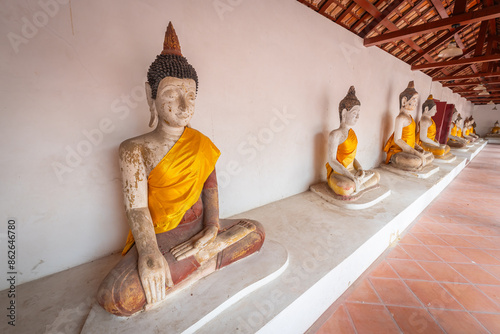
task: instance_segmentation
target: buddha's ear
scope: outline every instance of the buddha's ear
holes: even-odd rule
[[[152,90],[150,85],[147,81],[145,84],[146,95],[151,115],[149,125],[149,127],[154,127],[157,125],[158,121],[158,114],[156,110],[154,98],[153,100],[152,95]]]
[[[347,109],[345,107],[341,112],[341,121],[345,121],[345,118],[347,113]]]
[[[423,115],[424,114],[428,112],[429,112],[429,108],[430,107],[426,106],[423,111]]]
[[[403,106],[406,105],[406,104],[408,100],[406,96],[404,96],[401,101],[401,105]]]
[[[154,100],[152,96],[152,89],[149,83],[150,82],[145,82],[145,88],[147,100],[148,104],[150,108],[151,109],[154,104]]]

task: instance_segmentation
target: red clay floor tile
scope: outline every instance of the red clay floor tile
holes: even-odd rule
[[[382,261],[369,275],[370,277],[389,278],[400,278],[397,274],[388,263],[387,261]]]
[[[402,249],[400,245],[396,245],[389,253],[387,256],[387,258],[398,259],[411,259],[411,256]]]
[[[473,316],[488,330],[492,333],[500,333],[500,314],[487,314],[473,313]]]
[[[423,333],[428,334],[432,334],[445,333],[440,327],[434,320],[427,310],[423,308],[416,308],[393,306],[387,306],[389,311],[398,325],[405,334],[409,333],[421,334]]]
[[[483,250],[470,248],[461,248],[457,247],[458,252],[459,251],[468,257],[473,261],[476,263],[480,264],[495,265],[500,265],[500,260],[497,259],[493,257]]]
[[[325,322],[317,333],[320,334],[330,334],[334,333],[345,334],[355,334],[355,331],[352,325],[348,315],[343,304],[339,306],[339,307],[329,319]]]
[[[477,288],[478,288],[488,297],[499,305],[500,305],[500,286],[479,285],[478,285]]]
[[[376,293],[373,289],[368,279],[364,279],[351,293],[347,299],[347,301],[356,302],[371,303],[382,304]]]
[[[483,284],[500,285],[500,281],[498,279],[476,264],[459,264],[450,264],[453,268],[468,280],[472,283],[477,284]]]
[[[425,245],[440,246],[449,246],[449,244],[442,239],[440,237],[433,233],[413,233],[413,234],[421,243]]]
[[[442,260],[438,257],[427,248],[423,245],[401,245],[401,246],[412,258],[416,260],[433,261],[440,261]]]
[[[477,320],[472,317],[469,313],[461,311],[451,311],[436,309],[430,309],[429,311],[440,326],[448,333],[453,334],[457,333],[470,334],[488,334],[488,331],[485,330]]]
[[[469,282],[449,265],[445,263],[435,262],[431,262],[419,261],[419,263],[436,281],[443,282],[467,283]]]
[[[381,305],[374,305],[354,303],[346,303],[347,308],[358,334],[383,334],[400,333],[400,330],[385,307]]]
[[[472,263],[472,260],[470,259],[460,252],[454,247],[449,246],[445,247],[439,246],[428,246],[429,249],[443,260],[446,262],[457,263]]]
[[[418,263],[412,260],[386,260],[391,266],[399,275],[401,278],[406,279],[432,280],[432,277],[427,274],[424,269],[419,266]]]
[[[370,278],[374,288],[383,302],[387,305],[406,306],[410,306],[421,307],[420,302],[416,299],[412,293],[401,279],[392,279],[374,278]]]
[[[442,283],[442,286],[462,305],[469,311],[484,312],[491,312],[500,313],[500,306],[499,306],[487,297],[478,289],[472,285],[468,284],[448,283]]]
[[[463,310],[463,307],[441,286],[438,282],[416,281],[409,280],[405,280],[406,283],[413,292],[427,308],[436,308],[454,310]]]

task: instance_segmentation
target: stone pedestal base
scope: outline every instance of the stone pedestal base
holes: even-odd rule
[[[354,210],[359,210],[371,207],[386,198],[391,194],[391,190],[387,187],[382,185],[378,185],[364,190],[355,195],[350,198],[345,198],[334,193],[332,189],[328,185],[326,181],[310,186],[311,191],[319,196],[326,201],[339,207]]]
[[[437,162],[446,163],[450,163],[456,160],[456,156],[449,152],[441,156],[435,156],[435,157],[434,161]]]
[[[425,179],[438,172],[439,168],[439,167],[432,164],[430,165],[425,166],[422,170],[418,171],[407,171],[397,168],[392,165],[392,163],[388,163],[390,164],[381,164],[380,168],[382,168],[396,174],[403,176],[420,178]]]
[[[168,296],[163,303],[148,311],[139,313],[130,317],[117,317],[107,312],[96,302],[91,309],[81,333],[86,334],[115,333],[125,334],[130,333],[193,333],[206,324],[232,305],[259,288],[277,278],[287,268],[289,260],[287,250],[279,243],[272,240],[266,240],[260,252],[213,273],[189,286]]]
[[[485,138],[489,144],[500,144],[500,136],[488,136],[488,134]]]

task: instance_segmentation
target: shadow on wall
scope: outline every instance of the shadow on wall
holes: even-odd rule
[[[328,144],[327,146],[329,132],[332,130],[328,126],[330,117],[329,116],[330,104],[329,95],[325,92],[323,96],[323,104],[324,106],[321,117],[322,131],[318,133],[314,136],[314,168],[313,166],[314,174],[314,183],[322,181],[323,171],[325,169],[325,165],[328,159]]]
[[[391,102],[390,102],[393,97],[392,88],[392,83],[387,91],[386,102],[383,113],[382,114],[380,126],[381,140],[378,147],[380,148],[379,155],[379,159],[380,163],[385,163],[385,154],[383,151],[385,144],[389,138],[392,134],[394,126],[394,117],[391,112],[390,108]],[[398,104],[399,108],[399,102]]]

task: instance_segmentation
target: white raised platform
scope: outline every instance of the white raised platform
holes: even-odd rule
[[[324,200],[332,204],[342,208],[353,210],[361,210],[366,208],[371,207],[380,202],[391,194],[391,190],[386,186],[382,184],[376,186],[376,188],[362,191],[359,198],[354,200],[345,200],[337,199],[335,193],[331,189],[326,181],[310,186],[311,191],[319,196]],[[383,180],[380,181],[383,183]]]
[[[124,334],[147,333],[156,333],[159,328],[161,333],[194,333],[215,317],[235,303],[256,290],[279,277],[287,267],[289,259],[286,249],[280,244],[271,240],[266,240],[260,252],[211,274],[192,285],[174,293],[162,304],[147,312],[142,312],[129,318],[125,317],[117,317],[108,313],[99,305],[95,302],[90,312],[81,333],[86,334],[117,333]]]
[[[393,167],[392,163],[386,164],[382,163],[380,167],[381,168],[401,176],[408,177],[413,177],[422,179],[426,179],[438,172],[439,168],[439,167],[433,164],[428,165],[422,168],[422,170],[418,171],[406,171],[399,168]]]
[[[267,240],[275,240],[286,248],[289,258],[289,264],[280,276],[227,308],[200,329],[198,333],[304,333],[321,315],[371,264],[385,249],[397,240],[399,236],[423,210],[453,179],[465,166],[466,159],[459,156],[455,162],[440,165],[439,171],[427,179],[400,176],[384,170],[379,171],[384,184],[391,189],[392,195],[373,207],[360,211],[350,211],[336,207],[309,191],[290,197],[238,215],[232,218],[244,217],[260,221],[265,227]],[[80,333],[92,305],[99,283],[120,258],[118,254],[44,278],[18,286],[18,323],[13,333]],[[194,300],[190,307],[176,314],[176,318],[188,317],[199,305]],[[12,333],[12,328],[4,320],[0,325],[0,333]],[[0,300],[6,300],[7,290],[0,292]],[[165,314],[168,322],[177,321],[169,314]],[[144,329],[140,334],[149,334]]]
[[[442,156],[438,157],[435,156],[434,162],[445,163],[450,163],[456,160],[456,156],[454,155],[450,152],[448,152],[448,153]]]
[[[485,140],[484,142],[480,143],[476,143],[471,146],[471,147],[464,151],[460,150],[456,150],[452,152],[456,156],[465,158],[467,160],[467,164],[474,159],[477,154],[488,144]]]
[[[487,143],[494,144],[500,144],[500,137],[492,137],[486,136],[485,139],[489,142]]]

